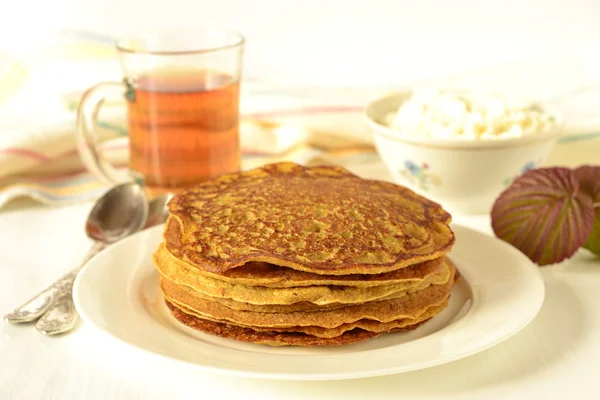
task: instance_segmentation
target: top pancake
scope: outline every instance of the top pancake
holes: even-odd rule
[[[197,267],[213,273],[222,273],[250,262],[264,262],[312,273],[334,275],[383,273],[421,262],[438,258],[449,251],[454,242],[454,236],[448,225],[451,218],[439,205],[420,196],[406,188],[385,182],[361,179],[340,167],[319,167],[307,168],[291,163],[277,163],[246,172],[225,175],[182,191],[169,202],[170,216],[178,221],[178,231],[165,230],[165,243],[170,252]]]

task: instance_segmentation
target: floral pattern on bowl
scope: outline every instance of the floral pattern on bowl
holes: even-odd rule
[[[507,177],[504,181],[504,186],[507,186],[511,184],[513,180],[522,175],[528,171],[532,169],[535,169],[542,162],[538,162],[530,161],[523,165],[520,172],[517,176],[509,177]]]
[[[406,160],[404,163],[404,168],[398,171],[400,175],[409,182],[425,192],[429,192],[434,187],[440,186],[442,183],[442,179],[437,175],[431,172],[427,163],[423,163],[420,165],[410,160]]]

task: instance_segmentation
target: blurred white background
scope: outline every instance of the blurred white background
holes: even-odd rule
[[[317,84],[331,86],[397,84],[408,84],[438,76],[458,73],[542,53],[554,52],[558,55],[570,49],[582,47],[600,37],[600,1],[594,0],[279,0],[25,0],[19,2],[4,0],[0,20],[3,45],[13,47],[36,37],[39,29],[83,29],[106,34],[117,35],[142,28],[220,26],[239,30],[247,36],[246,76],[287,85]]]

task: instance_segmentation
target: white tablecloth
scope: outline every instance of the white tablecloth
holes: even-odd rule
[[[562,264],[541,269],[546,285],[546,299],[538,317],[519,334],[492,349],[457,362],[420,371],[378,378],[327,382],[281,382],[226,377],[177,369],[136,353],[117,349],[83,323],[71,334],[60,337],[43,337],[30,326],[0,325],[0,399],[103,399],[169,399],[173,398],[230,399],[423,399],[600,399],[600,306],[600,260],[581,250],[574,258]],[[78,263],[90,244],[83,233],[83,225],[91,204],[55,209],[19,201],[0,212],[0,313],[4,314]],[[468,217],[454,220],[490,233],[488,217]],[[381,165],[356,171],[368,176],[383,176]]]

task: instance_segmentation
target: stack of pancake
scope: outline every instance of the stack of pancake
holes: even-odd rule
[[[445,255],[454,244],[454,235],[449,227],[450,215],[438,205],[405,188],[390,183],[360,179],[339,166],[306,168],[292,163],[279,163],[246,172],[226,175],[187,189],[173,198],[169,205],[170,215],[165,227],[164,238],[153,258],[161,277],[161,287],[166,303],[174,317],[185,325],[213,335],[266,345],[339,345],[361,341],[386,333],[413,329],[437,314],[446,307],[456,275],[456,268]]]

